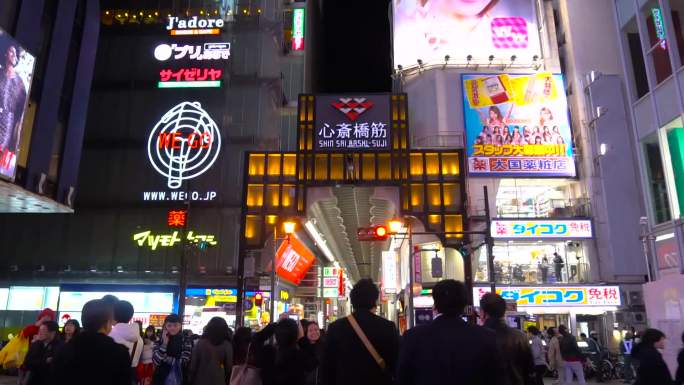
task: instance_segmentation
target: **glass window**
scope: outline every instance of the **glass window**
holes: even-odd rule
[[[497,217],[522,218],[571,217],[584,217],[589,216],[587,199],[583,197],[577,182],[560,179],[537,180],[533,179],[502,179],[496,191],[496,199]]]
[[[34,287],[12,286],[9,291],[9,297],[7,303],[7,310],[28,311],[42,310],[46,307],[56,308],[57,302],[57,295],[59,288],[45,287]]]
[[[661,223],[671,219],[670,207],[667,187],[664,169],[657,137],[655,134],[643,142],[643,148],[646,164],[648,176],[648,185],[655,223]]]
[[[648,38],[649,46],[647,50],[650,62],[653,66],[657,83],[660,83],[669,77],[672,73],[669,57],[669,40],[666,35],[666,29],[662,11],[656,0],[650,0],[642,10],[646,23],[648,34]]]
[[[626,49],[629,56],[627,60],[631,68],[633,80],[633,85],[635,88],[637,100],[647,94],[649,90],[644,59],[636,19],[637,18],[633,17],[627,23],[623,29],[623,34],[625,39]]]
[[[0,288],[0,311],[2,311],[6,310],[9,294],[9,288]]]
[[[684,29],[683,31],[684,23],[684,1],[671,1],[670,4],[672,12],[672,18],[675,35],[675,39],[671,39],[673,45],[676,39],[676,46],[677,46],[680,58],[680,66],[684,66]]]
[[[684,125],[680,117],[665,126],[661,131],[661,136],[662,150],[664,158],[664,166],[666,178],[670,182],[668,191],[672,199],[670,203],[672,207],[672,211],[677,216],[682,216],[682,210],[684,202]]]

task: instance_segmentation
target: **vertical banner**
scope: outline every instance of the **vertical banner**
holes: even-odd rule
[[[567,100],[564,87],[563,76],[559,74],[539,73],[526,75],[494,74],[471,74],[463,75],[463,95],[467,153],[469,174],[473,176],[502,177],[572,177],[576,175],[572,144],[572,136],[568,114]]]

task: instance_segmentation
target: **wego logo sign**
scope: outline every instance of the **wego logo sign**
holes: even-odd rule
[[[332,103],[332,106],[344,114],[352,121],[357,121],[358,117],[369,109],[373,107],[373,102],[369,101],[365,98],[340,98],[338,102]]]
[[[221,137],[216,123],[201,106],[200,102],[182,102],[167,112],[155,126],[148,137],[148,157],[155,170],[167,179],[168,188],[177,189],[181,187],[183,181],[197,177],[207,171],[215,162],[219,154],[221,146]]]

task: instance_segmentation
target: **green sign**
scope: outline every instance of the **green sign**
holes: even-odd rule
[[[340,295],[339,294],[338,288],[323,288],[323,297],[326,298],[336,298]]]
[[[334,267],[324,267],[323,270],[323,276],[326,277],[338,277],[338,269]]]

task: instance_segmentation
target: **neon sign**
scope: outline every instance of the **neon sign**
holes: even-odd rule
[[[167,222],[168,226],[173,227],[184,227],[186,223],[187,215],[187,210],[172,210],[168,212],[167,218]]]
[[[652,8],[651,11],[653,17],[653,21],[657,39],[658,37],[658,43],[659,47],[663,50],[667,50],[667,45],[665,27],[663,19],[661,10],[658,8]]]
[[[169,17],[168,24],[166,28],[172,36],[195,35],[218,35],[223,27],[225,23],[222,19],[199,19],[196,15],[188,19],[181,19],[178,17]]]
[[[152,250],[155,250],[159,247],[172,247],[182,242],[179,231],[175,231],[170,234],[162,234],[154,235],[150,230],[133,234],[133,240],[137,243],[139,247],[148,247]],[[198,244],[205,241],[209,246],[216,246],[218,243],[214,235],[194,234],[194,231],[188,231],[186,235],[186,240],[191,244]]]
[[[305,14],[305,10],[302,8],[295,8],[293,11],[293,17],[292,40],[292,51],[300,51],[304,50]]]
[[[195,45],[161,44],[156,47],[154,51],[154,57],[160,61],[165,61],[171,59],[177,60],[186,59],[199,61],[206,60],[229,60],[231,44],[228,42],[213,42],[202,45]]]
[[[551,239],[566,239],[589,238],[593,237],[592,225],[590,220],[506,220],[498,219],[492,221],[491,230],[491,234],[493,238],[514,239],[542,239],[546,238]]]
[[[169,69],[164,69],[160,71],[160,80],[158,83],[158,88],[215,88],[221,86],[221,79],[223,72],[221,69],[207,68],[182,68],[177,71]]]
[[[167,112],[154,127],[149,135],[147,148],[149,161],[158,173],[167,178],[167,184],[169,188],[174,189],[181,187],[183,181],[191,179],[203,174],[212,166],[218,157],[221,146],[221,135],[215,122],[201,106],[200,102],[182,102]]]
[[[619,286],[584,286],[582,287],[511,287],[497,288],[495,291],[505,299],[515,301],[518,306],[561,306],[565,307],[582,306],[621,306],[621,300]],[[488,287],[477,287],[473,289],[475,306],[479,306],[479,301],[485,293],[491,292]]]

